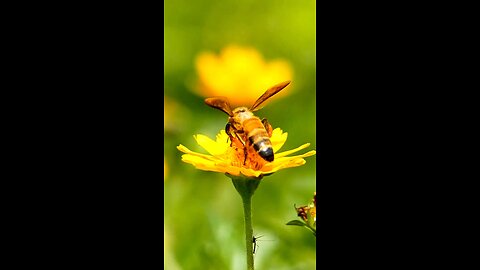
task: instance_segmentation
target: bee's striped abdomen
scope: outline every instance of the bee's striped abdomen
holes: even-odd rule
[[[266,130],[262,123],[259,119],[255,117],[256,118],[251,118],[244,121],[243,125],[249,141],[260,156],[267,161],[272,162],[274,159],[274,155],[272,145]]]

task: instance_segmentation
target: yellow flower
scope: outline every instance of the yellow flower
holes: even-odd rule
[[[273,162],[266,162],[255,153],[249,152],[254,150],[249,150],[247,161],[244,163],[244,158],[243,147],[233,144],[231,146],[229,137],[223,129],[216,137],[216,142],[204,135],[199,134],[194,136],[197,143],[207,151],[210,155],[193,152],[181,144],[176,148],[184,153],[182,156],[182,161],[189,163],[199,169],[209,171],[225,173],[236,176],[243,175],[249,177],[261,178],[265,175],[271,174],[281,169],[301,166],[307,162],[303,158],[316,154],[315,149],[300,155],[287,157],[291,154],[306,148],[311,144],[307,143],[292,150],[277,153],[286,141],[288,134],[283,132],[279,127],[272,131],[271,141],[275,157]]]
[[[281,82],[293,79],[293,72],[290,64],[286,61],[280,59],[266,62],[258,51],[253,48],[231,45],[224,48],[218,56],[210,52],[204,52],[198,55],[196,59],[196,68],[199,78],[199,84],[196,90],[200,96],[206,97],[223,96],[228,98],[232,106],[250,105],[270,87]],[[284,96],[290,92],[292,87],[290,87],[277,94],[276,98]]]

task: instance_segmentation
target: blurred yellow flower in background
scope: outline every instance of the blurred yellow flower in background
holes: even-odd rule
[[[203,154],[192,151],[180,144],[177,149],[184,153],[182,156],[182,161],[189,163],[197,168],[202,170],[226,173],[237,176],[241,174],[248,177],[261,177],[275,172],[282,169],[300,166],[306,163],[305,158],[316,154],[315,149],[300,155],[287,157],[287,155],[297,152],[308,147],[309,143],[304,144],[292,150],[277,153],[287,140],[288,133],[285,133],[279,128],[274,129],[270,138],[275,156],[274,161],[270,162],[257,163],[262,159],[248,160],[246,164],[243,163],[243,152],[239,154],[234,147],[231,147],[229,138],[225,130],[221,130],[215,141],[201,134],[194,136],[197,143],[207,151],[210,155]]]
[[[249,47],[242,47],[235,45],[230,45],[222,49],[219,55],[209,52],[202,52],[197,56],[195,64],[199,79],[199,83],[196,90],[199,95],[205,97],[222,96],[227,97],[233,106],[250,105],[270,87],[281,82],[293,79],[293,70],[289,63],[285,60],[280,59],[274,60],[268,62],[264,60],[262,55],[255,48]],[[277,98],[288,95],[291,89],[287,89],[278,94]]]

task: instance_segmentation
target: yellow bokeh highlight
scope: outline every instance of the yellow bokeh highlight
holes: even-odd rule
[[[236,45],[229,45],[221,50],[220,54],[216,54],[211,52],[202,52],[196,57],[195,65],[199,80],[196,91],[199,95],[204,97],[223,96],[228,98],[232,106],[251,106],[268,88],[281,82],[293,79],[293,69],[288,61],[281,59],[266,61],[257,49],[250,47],[243,47]],[[286,88],[276,95],[276,99],[288,95],[292,88],[292,85]]]

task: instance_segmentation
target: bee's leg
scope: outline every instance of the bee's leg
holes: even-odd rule
[[[247,158],[247,154],[248,140],[244,140],[244,134],[243,130],[236,130],[233,125],[230,122],[226,124],[225,130],[231,141],[230,146],[240,150],[244,152],[244,161],[243,163],[245,166]]]
[[[233,145],[232,130],[233,128],[231,124],[229,123],[227,123],[225,129],[226,134],[227,134],[230,139],[231,143],[230,144],[231,147]],[[227,141],[228,143],[228,138]]]
[[[244,148],[244,163],[242,164],[246,165],[246,162],[247,158],[250,145],[250,140],[247,140],[246,144]]]
[[[263,120],[262,118],[262,123],[264,126],[266,130],[269,137],[273,136],[272,135],[273,130],[272,126],[271,126],[266,118],[264,118]]]
[[[231,140],[232,141],[231,146],[233,145],[235,140],[236,146],[237,148],[241,148],[244,153],[244,160],[243,164],[245,165],[246,164],[247,156],[248,154],[247,149],[249,146],[249,140],[245,138],[245,134],[243,130],[236,130],[232,124],[228,123],[227,124],[226,129],[229,130],[225,132],[229,135],[229,136]]]
[[[239,134],[243,134],[243,131],[239,130],[236,130],[232,124],[231,123],[227,123],[225,130],[226,133],[229,137],[231,141],[231,147],[235,142],[237,145],[237,147],[243,147],[245,146],[245,142]]]
[[[248,147],[250,147],[250,140],[249,140],[245,138],[245,134],[243,130],[237,130],[235,133],[236,136],[242,145],[243,150],[244,154],[244,161],[243,163],[245,166],[247,158],[248,154]]]

